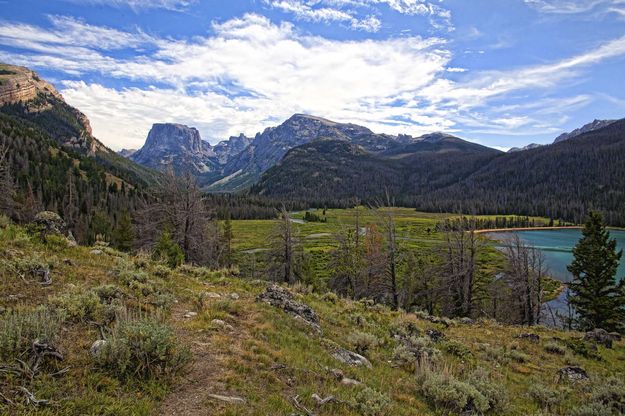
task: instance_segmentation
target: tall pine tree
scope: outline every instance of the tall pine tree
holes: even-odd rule
[[[119,220],[116,228],[113,234],[113,240],[116,247],[117,248],[122,251],[128,252],[132,250],[135,238],[134,230],[130,214],[126,210],[122,215]]]
[[[579,329],[586,330],[596,328],[600,328],[610,331],[622,331],[625,318],[625,290],[623,282],[617,283],[616,274],[622,251],[616,251],[616,240],[610,239],[610,235],[603,223],[601,215],[596,212],[591,212],[588,217],[583,230],[583,237],[573,250],[574,260],[568,267],[573,276],[573,281],[569,284],[573,293],[570,300],[578,315],[577,322]]]

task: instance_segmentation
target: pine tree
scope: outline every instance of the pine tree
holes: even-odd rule
[[[600,214],[596,212],[591,212],[588,217],[583,230],[583,237],[573,250],[574,260],[568,267],[569,272],[573,275],[573,280],[569,285],[573,293],[570,300],[578,315],[577,324],[580,329],[585,330],[596,328],[600,328],[610,331],[623,330],[623,325],[625,318],[625,290],[623,282],[617,283],[616,274],[622,251],[616,251],[616,240],[611,239]]]
[[[114,232],[114,241],[115,245],[119,250],[128,252],[132,249],[135,237],[134,231],[130,214],[126,211],[121,216],[116,228]]]

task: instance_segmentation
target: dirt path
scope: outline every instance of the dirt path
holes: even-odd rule
[[[217,356],[212,353],[210,335],[209,331],[190,331],[182,328],[183,315],[187,309],[182,305],[176,305],[172,313],[172,318],[179,339],[191,347],[192,361],[186,374],[178,380],[177,385],[164,401],[159,414],[164,416],[169,415],[187,416],[198,415],[211,415],[211,409],[205,404],[209,399],[208,394],[218,387],[213,384],[220,369]]]

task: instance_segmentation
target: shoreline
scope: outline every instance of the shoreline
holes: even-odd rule
[[[546,226],[524,227],[505,228],[493,229],[485,229],[475,230],[475,234],[481,234],[501,232],[527,231],[544,230],[572,229],[581,229],[584,227],[580,226]]]

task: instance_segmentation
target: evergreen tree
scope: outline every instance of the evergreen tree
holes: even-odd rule
[[[114,244],[119,250],[128,252],[132,249],[135,237],[134,231],[130,214],[126,211],[121,216],[116,228],[114,232]]]
[[[184,263],[185,258],[183,250],[181,248],[172,238],[171,232],[166,228],[161,234],[158,242],[154,248],[153,257],[158,260],[166,262],[169,267],[174,268]]]
[[[574,249],[574,261],[567,267],[574,277],[569,286],[573,293],[570,300],[578,315],[577,322],[580,329],[585,330],[596,328],[601,328],[609,331],[622,330],[625,317],[625,297],[623,281],[617,283],[616,274],[622,251],[616,251],[616,240],[611,239],[600,214],[596,212],[591,212],[588,217],[583,230],[583,236]]]

